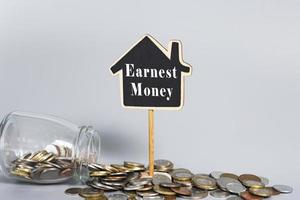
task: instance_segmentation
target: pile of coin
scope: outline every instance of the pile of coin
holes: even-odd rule
[[[74,170],[72,159],[65,157],[59,157],[53,153],[43,150],[33,153],[28,153],[21,157],[11,162],[10,168],[10,174],[16,178],[32,182],[43,183],[47,183],[58,182],[66,180],[72,177]]]
[[[241,199],[250,200],[258,200],[277,195],[281,193],[290,193],[294,190],[291,187],[284,185],[267,186],[269,182],[268,179],[251,174],[236,175],[231,173],[227,173],[215,171],[208,174],[193,174],[190,170],[182,168],[174,169],[174,165],[171,161],[163,160],[156,160],[154,165],[155,169],[154,176],[150,177],[147,170],[144,165],[139,163],[126,161],[122,164],[113,164],[109,165],[97,164],[90,164],[87,166],[90,171],[90,180],[86,181],[90,189],[77,189],[80,196],[86,198],[81,191],[92,190],[97,190],[101,195],[100,199],[106,198],[103,192],[114,192],[107,196],[109,200],[144,199],[158,200],[167,199],[175,199],[178,197],[190,200],[207,198],[208,194],[214,197],[219,198],[226,198],[229,200],[237,200]],[[69,190],[73,188],[66,190],[66,194],[70,194]]]

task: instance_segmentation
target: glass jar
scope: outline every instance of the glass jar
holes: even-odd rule
[[[46,184],[63,182],[75,177],[76,180],[86,181],[88,177],[88,171],[86,166],[90,163],[99,163],[100,157],[100,137],[99,133],[89,126],[78,126],[65,120],[57,118],[52,116],[21,112],[16,111],[5,116],[0,125],[0,164],[1,170],[5,177],[36,183]]]

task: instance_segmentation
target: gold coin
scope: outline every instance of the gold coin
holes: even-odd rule
[[[111,166],[117,169],[121,172],[129,172],[128,168],[122,165],[116,164],[111,164]]]
[[[132,168],[128,168],[129,172],[140,172],[145,171],[145,168],[143,167],[130,167]]]
[[[32,160],[36,161],[40,156],[40,152],[35,152],[37,153],[34,153],[27,159]]]
[[[84,198],[90,198],[101,197],[103,194],[104,193],[96,189],[92,188],[83,188],[85,189],[81,189],[79,193],[80,196]]]
[[[265,197],[269,197],[273,195],[273,190],[269,188],[250,188],[249,191],[250,193],[258,196]]]
[[[121,181],[125,179],[126,179],[127,176],[108,176],[104,178],[101,180],[108,181]]]
[[[217,188],[216,181],[216,180],[210,177],[202,176],[195,176],[192,178],[192,182],[194,186],[200,189],[209,190],[213,190]]]
[[[128,161],[124,161],[124,166],[127,167],[133,167],[144,168],[144,165],[140,163]]]
[[[241,183],[247,187],[254,188],[263,188],[266,186],[262,183],[257,181],[251,180],[245,180]]]
[[[22,171],[16,170],[14,170],[10,172],[12,175],[24,178],[30,180],[31,180],[31,178],[28,173]]]
[[[21,166],[23,167],[17,167],[16,169],[21,172],[28,173],[28,174],[33,170],[28,168]]]
[[[188,172],[184,172],[178,171],[180,172],[176,172],[172,173],[172,178],[178,181],[190,181],[192,179],[193,175],[192,173]]]
[[[43,151],[40,151],[33,155],[34,156],[30,159],[37,161],[41,161],[44,156],[48,154],[49,153],[45,150],[41,150]]]
[[[56,156],[52,153],[48,153],[46,154],[42,154],[39,159],[40,162],[49,161],[49,162],[53,160],[53,158],[54,160]]]
[[[231,178],[237,180],[238,180],[239,177],[236,175],[232,173],[224,173],[220,175],[220,177],[224,177]]]
[[[110,174],[110,172],[106,171],[92,171],[91,173],[90,171],[90,175],[89,173],[90,177],[102,177],[106,176]]]
[[[261,180],[258,176],[250,174],[243,174],[239,176],[238,179],[238,180],[242,182],[247,180],[251,180],[259,182],[261,182]]]
[[[154,185],[153,190],[158,193],[164,195],[176,195],[176,193],[171,190],[167,188],[161,187],[158,185]]]
[[[108,199],[103,193],[101,196],[97,197],[86,197],[83,199],[88,200],[107,200]]]
[[[119,170],[109,165],[105,165],[104,167],[106,171],[108,171],[114,173],[119,172]]]
[[[54,160],[55,158],[56,160],[56,156],[54,154],[50,154],[46,157],[42,159],[49,162],[50,162]]]

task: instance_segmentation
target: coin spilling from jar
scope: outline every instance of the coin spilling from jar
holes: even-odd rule
[[[172,199],[180,198],[189,200],[204,199],[209,195],[216,198],[234,199],[259,200],[281,194],[291,193],[293,190],[290,186],[284,185],[280,185],[268,186],[269,182],[267,178],[262,177],[252,174],[243,174],[239,175],[224,172],[214,171],[209,174],[200,173],[194,174],[190,170],[183,168],[174,168],[174,164],[170,161],[166,160],[155,160],[154,165],[155,169],[154,176],[150,178],[146,167],[141,163],[126,161],[122,164],[112,164],[108,165],[93,163],[85,166],[89,171],[89,179],[86,183],[88,188],[69,188],[64,192],[69,195],[78,195],[86,199],[132,200],[137,199],[149,199],[153,200]],[[99,197],[93,197],[98,195]]]
[[[72,158],[72,151],[69,147],[62,145],[54,144],[50,144],[45,149],[32,153],[27,153],[21,157],[14,160],[10,163],[10,174],[15,177],[19,179],[32,182],[43,183],[55,183],[60,181],[64,181],[72,177],[74,172],[74,164]]]

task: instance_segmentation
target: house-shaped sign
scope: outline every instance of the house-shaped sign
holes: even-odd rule
[[[113,75],[119,74],[120,76],[122,102],[124,107],[150,109],[179,109],[183,106],[184,92],[184,76],[191,75],[191,66],[183,61],[182,56],[182,49],[180,41],[170,41],[168,49],[166,49],[157,41],[153,37],[146,35],[124,54],[110,69]]]

